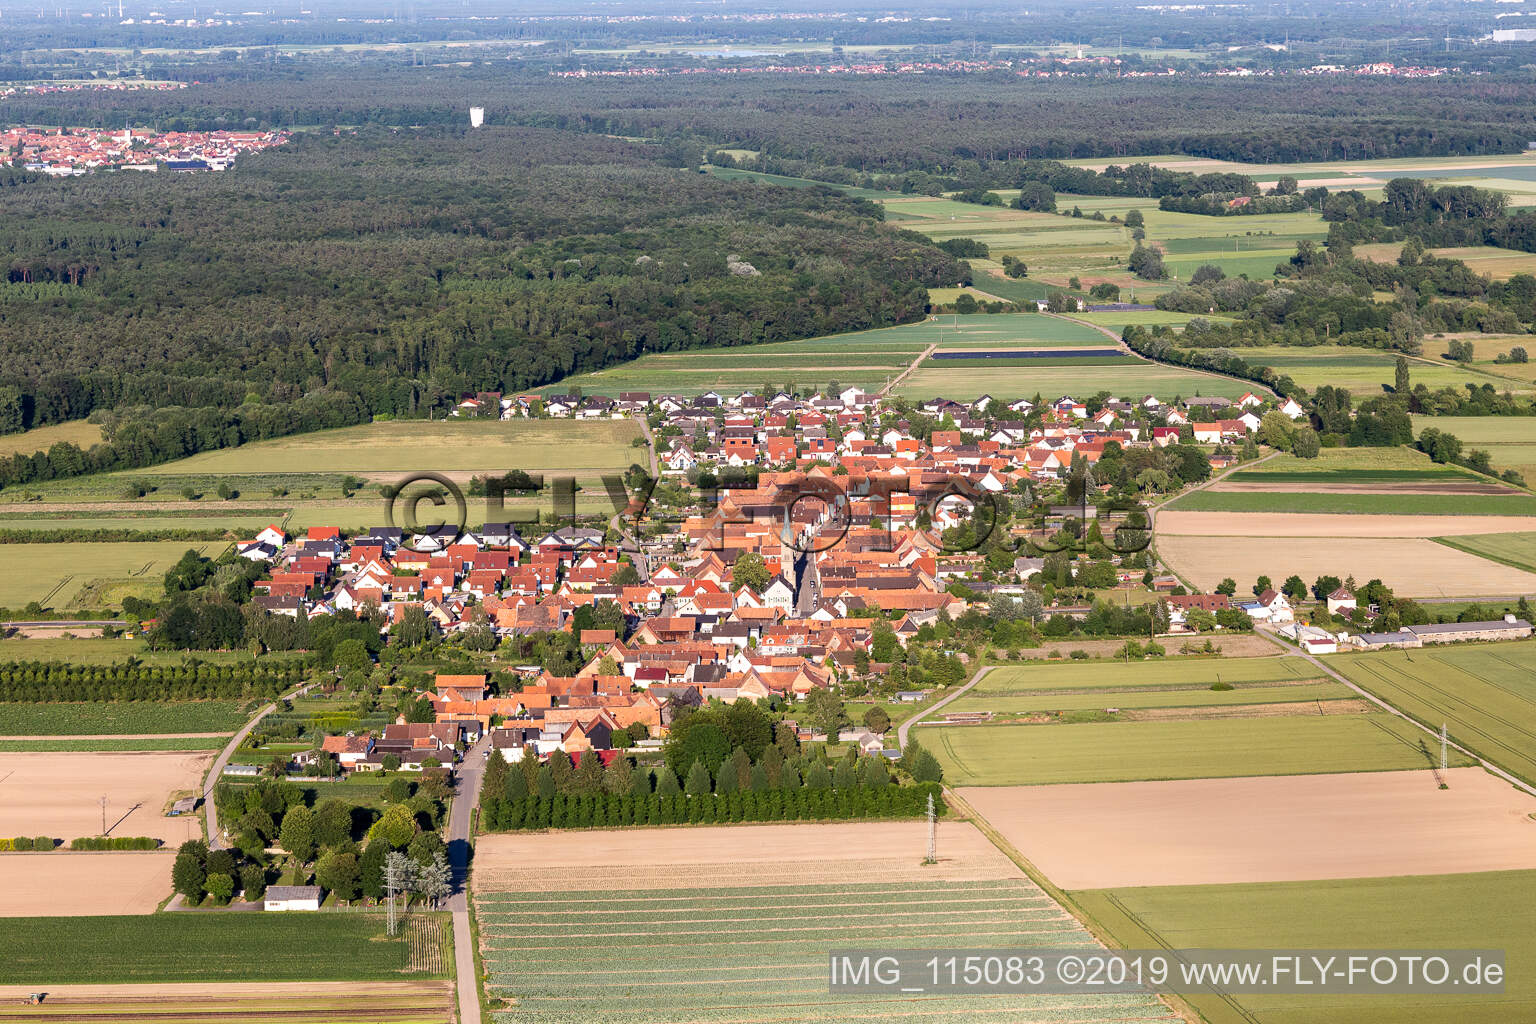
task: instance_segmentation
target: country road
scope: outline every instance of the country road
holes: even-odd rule
[[[931,706],[921,711],[904,722],[898,728],[898,748],[905,749],[909,729],[927,716],[962,696],[975,686],[994,666],[981,666],[966,683]]]
[[[207,843],[210,850],[222,848],[217,817],[217,809],[212,796],[214,788],[222,776],[224,769],[243,741],[264,718],[275,709],[278,702],[300,696],[314,684],[310,683],[301,686],[266,705],[236,733],[213,762],[205,779],[202,796],[206,817]]]
[[[468,890],[474,816],[484,775],[485,758],[490,742],[488,735],[466,751],[456,771],[458,777],[448,819],[448,847],[454,882],[454,892],[447,903],[453,919],[455,974],[459,1006],[457,1024],[481,1024],[479,981],[475,967],[474,944],[468,910]]]

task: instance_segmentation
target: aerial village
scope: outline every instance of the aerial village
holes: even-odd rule
[[[1191,481],[1238,461],[1268,412],[1296,418],[1300,407],[1248,393],[1237,400],[1197,397],[1177,402],[1059,399],[1050,403],[926,400],[907,412],[937,426],[921,432],[877,396],[849,387],[833,395],[519,395],[480,394],[461,400],[454,414],[465,417],[643,418],[655,433],[659,480],[627,510],[639,531],[569,523],[539,533],[509,522],[412,535],[397,527],[376,527],[349,537],[336,527],[314,527],[295,537],[272,525],[238,546],[240,556],[270,566],[253,601],[267,613],[295,618],[378,609],[389,631],[408,628],[449,636],[471,630],[503,639],[575,631],[584,664],[570,676],[521,665],[516,692],[494,693],[486,674],[441,675],[429,693],[435,722],[395,722],[376,736],[332,735],[323,746],[345,770],[377,769],[391,757],[407,768],[447,759],[487,735],[507,759],[612,750],[616,744],[658,745],[678,707],[774,699],[788,706],[834,684],[883,679],[890,647],[933,639],[935,625],[1006,598],[1034,594],[1040,573],[1061,573],[1039,547],[1082,509],[1052,505],[1043,526],[1025,521],[1035,493],[1087,475],[1090,489],[1110,490],[1091,476],[1108,454],[1171,449],[1204,468]],[[1313,653],[1531,635],[1527,622],[1462,623],[1341,634],[1301,623],[1291,597],[1270,586],[1248,600],[1224,593],[1190,593],[1143,552],[1076,564],[1075,581],[1097,588],[1154,592],[1160,633],[1173,637],[1270,627]],[[1000,510],[999,535],[984,554],[975,538],[953,544],[984,504]],[[1082,619],[1093,607],[1064,586],[1062,597],[1030,618]],[[1353,592],[1341,584],[1325,596],[1329,613],[1369,615]],[[894,758],[881,736],[855,727],[842,738]],[[922,701],[921,690],[891,692],[889,699]]]
[[[156,131],[134,128],[110,131],[78,128],[42,128],[23,126],[0,129],[0,159],[26,171],[58,177],[76,176],[99,170],[166,171],[179,172],[216,171],[229,168],[239,156],[260,151],[286,143],[291,135],[285,131]]]

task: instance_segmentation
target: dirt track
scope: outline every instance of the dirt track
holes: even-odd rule
[[[1478,768],[1462,768],[1445,773],[1450,789],[1439,791],[1429,771],[962,789],[959,794],[1057,884],[1067,889],[1206,884],[1476,872],[1536,868],[1536,800]]]

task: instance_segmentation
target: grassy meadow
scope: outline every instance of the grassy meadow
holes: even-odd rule
[[[1504,534],[1478,534],[1450,537],[1432,538],[1438,543],[1519,569],[1536,573],[1536,532],[1516,532]]]
[[[1497,469],[1514,469],[1526,477],[1529,482],[1536,483],[1536,418],[1504,416],[1470,417],[1416,416],[1412,417],[1415,434],[1429,426],[1454,435],[1467,447],[1486,450]]]
[[[1340,655],[1328,659],[1331,665],[1355,683],[1432,728],[1446,723],[1450,739],[1530,782],[1536,782],[1536,672],[1536,640],[1516,643],[1465,645]]]
[[[8,458],[16,454],[29,455],[36,452],[44,451],[58,443],[71,443],[84,450],[104,440],[100,427],[83,420],[77,420],[6,435],[0,435],[0,458]]]
[[[1196,994],[1187,997],[1209,1024],[1397,1024],[1404,1021],[1454,1021],[1458,1024],[1492,1024],[1536,1020],[1536,933],[1513,907],[1528,906],[1536,897],[1536,870],[1472,874],[1198,886],[1141,887],[1073,892],[1073,900],[1123,948],[1315,948],[1428,950],[1437,948],[1505,950],[1507,984],[1502,995],[1394,995],[1374,994],[1241,995]]]
[[[1392,515],[1492,515],[1525,516],[1536,515],[1536,495],[1513,491],[1507,494],[1337,493],[1306,493],[1303,484],[1298,484],[1297,492],[1234,492],[1211,490],[1193,492],[1172,502],[1167,508],[1188,511]]]
[[[224,543],[150,542],[23,544],[0,545],[0,606],[20,608],[33,600],[54,608],[101,607],[120,601],[123,593],[150,595],[161,592],[163,574],[190,548],[212,557],[225,547]]]
[[[920,727],[912,734],[941,761],[946,782],[955,785],[997,786],[1401,770],[1431,767],[1426,737],[1411,725],[1385,713],[1328,716],[1321,715],[1197,720],[1065,724]],[[1452,758],[1459,767],[1471,762]]]

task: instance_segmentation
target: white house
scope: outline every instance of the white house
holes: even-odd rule
[[[1330,614],[1349,613],[1355,611],[1357,607],[1357,600],[1353,592],[1342,586],[1326,596],[1326,606]]]
[[[1287,398],[1279,407],[1279,411],[1292,420],[1296,420],[1303,416],[1305,411],[1303,407],[1292,398]]]
[[[266,889],[263,907],[264,911],[319,911],[322,892],[320,886],[271,886]]]

